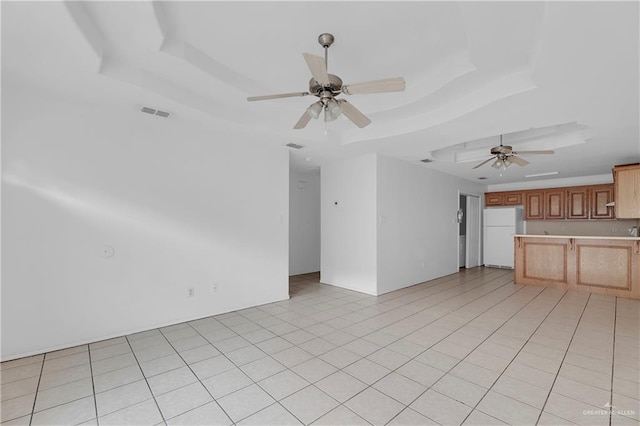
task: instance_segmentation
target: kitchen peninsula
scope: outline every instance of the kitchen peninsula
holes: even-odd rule
[[[626,298],[640,299],[640,237],[565,236],[561,235],[523,235],[519,234],[514,236],[515,256],[515,283],[539,285],[570,290],[575,290]]]

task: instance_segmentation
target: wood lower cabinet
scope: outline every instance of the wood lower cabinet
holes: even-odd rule
[[[516,236],[515,241],[515,283],[540,285],[565,289],[583,291],[620,297],[640,299],[640,239],[621,238],[585,237]]]
[[[543,191],[525,191],[525,220],[544,220],[544,195]]]
[[[520,276],[520,281],[527,281],[527,283],[542,283],[551,284],[555,286],[565,286],[569,285],[569,275],[567,269],[567,261],[569,249],[569,238],[563,238],[546,239],[542,238],[527,238],[517,237],[516,242],[516,278]],[[520,283],[516,279],[516,283]]]
[[[544,190],[544,219],[565,219],[565,191],[562,189],[555,189],[551,190]]]

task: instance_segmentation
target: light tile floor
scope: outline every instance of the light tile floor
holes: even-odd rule
[[[640,301],[512,284],[512,271],[476,268],[376,297],[318,283],[318,274],[291,277],[290,300],[279,302],[36,356],[2,363],[1,424],[206,425],[254,424],[383,425],[533,424],[640,425]]]

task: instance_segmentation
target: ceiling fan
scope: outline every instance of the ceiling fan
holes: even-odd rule
[[[346,100],[335,98],[341,93],[349,95],[371,93],[397,92],[405,90],[405,82],[403,78],[392,78],[345,85],[339,77],[327,72],[328,56],[328,48],[334,43],[334,35],[327,33],[323,33],[318,37],[318,41],[325,49],[325,58],[307,53],[302,54],[313,77],[309,82],[309,92],[298,92],[248,97],[247,101],[256,101],[292,97],[300,97],[310,95],[317,96],[319,100],[310,105],[293,128],[298,129],[304,128],[312,118],[317,119],[324,112],[324,121],[333,121],[343,114],[361,129],[372,122],[361,112]]]
[[[504,169],[514,163],[522,167],[526,166],[529,162],[517,156],[519,155],[526,154],[526,155],[533,154],[554,154],[553,150],[522,151],[515,152],[512,146],[504,145],[502,143],[502,135],[500,135],[500,145],[495,147],[491,148],[490,152],[492,157],[482,162],[474,167],[473,168],[474,170],[495,159],[494,163],[491,166],[496,169],[504,168]]]

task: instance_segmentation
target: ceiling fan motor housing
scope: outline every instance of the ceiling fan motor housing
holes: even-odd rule
[[[512,152],[512,148],[511,146],[507,146],[499,145],[501,146],[493,147],[491,150],[491,154],[495,155],[500,154],[509,154]]]
[[[335,95],[339,94],[341,92],[343,84],[342,80],[337,76],[332,74],[328,74],[330,83],[329,86],[323,86],[319,84],[312,78],[309,82],[309,92],[317,96],[321,97],[322,92],[329,90]]]

